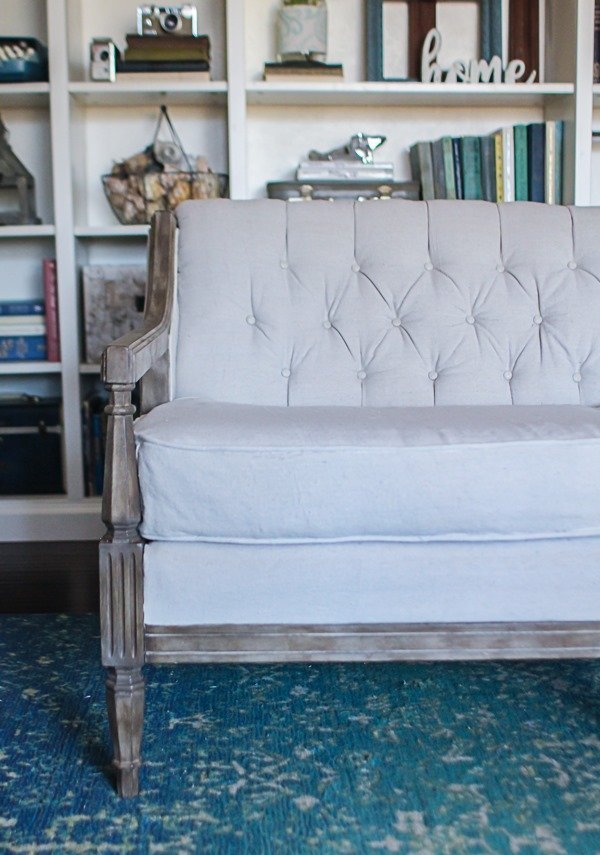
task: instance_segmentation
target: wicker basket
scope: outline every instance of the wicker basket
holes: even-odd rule
[[[126,225],[149,223],[155,211],[175,209],[178,204],[189,199],[212,199],[226,196],[228,187],[228,175],[209,172],[169,172],[165,171],[119,177],[118,175],[103,175],[102,181],[105,194],[110,205],[119,222]]]

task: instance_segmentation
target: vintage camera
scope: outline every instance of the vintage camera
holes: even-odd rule
[[[96,38],[91,41],[90,48],[90,76],[92,80],[101,81],[109,81],[114,82],[116,78],[116,45],[110,38]]]
[[[179,6],[163,6],[149,5],[139,6],[137,10],[137,30],[139,35],[148,36],[175,35],[186,36],[197,36],[197,11],[195,7],[189,4]]]

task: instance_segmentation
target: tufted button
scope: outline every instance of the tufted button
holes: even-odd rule
[[[323,322],[323,327],[326,329],[331,329],[332,325],[330,321],[328,320],[327,320]]]
[[[357,372],[357,378],[360,380],[364,380],[366,377],[366,372],[363,370],[361,370]]]
[[[428,378],[433,381],[435,381],[438,377],[438,372],[434,371],[430,371],[429,373],[428,371]]]
[[[505,266],[502,264],[500,263],[496,265],[496,268],[497,272],[501,272],[500,273],[505,271]]]
[[[473,315],[467,315],[465,319],[467,324],[473,325],[475,323],[475,319]]]
[[[256,324],[256,320],[254,316],[250,315],[246,317],[246,321],[249,325],[253,325]]]
[[[289,268],[289,264],[287,261],[283,260],[280,263],[280,267],[285,270]]]
[[[433,264],[429,261],[424,264],[424,266],[425,270],[429,271],[433,270]]]
[[[537,314],[533,317],[533,322],[537,325],[541,325],[543,320],[541,315]]]
[[[400,327],[401,325],[401,320],[398,318],[393,318],[392,321],[392,325],[395,327]]]
[[[355,272],[359,272],[360,270],[360,266],[358,263],[354,262],[351,267],[352,271]]]
[[[285,378],[289,378],[291,374],[291,372],[289,368],[283,368],[281,371],[281,376]]]
[[[569,269],[573,270],[577,269],[577,263],[573,260],[571,261],[569,261],[567,266],[568,266]]]
[[[506,371],[504,371],[503,376],[505,380],[509,381],[512,379],[513,375],[512,371],[508,370]]]
[[[578,383],[582,380],[582,376],[580,372],[578,371],[572,375],[573,382],[574,380],[577,384]]]

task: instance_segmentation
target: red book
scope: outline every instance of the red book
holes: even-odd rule
[[[46,317],[47,343],[47,361],[52,362],[60,362],[60,351],[57,284],[56,259],[47,258],[43,260],[43,278],[44,296]]]

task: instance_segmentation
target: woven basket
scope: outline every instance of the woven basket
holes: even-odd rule
[[[210,199],[223,197],[227,194],[228,184],[228,175],[208,172],[150,172],[145,174],[120,177],[113,175],[102,175],[103,188],[108,201],[115,215],[121,224],[128,225],[149,223],[154,213],[161,210],[174,210],[180,202],[190,199]]]

